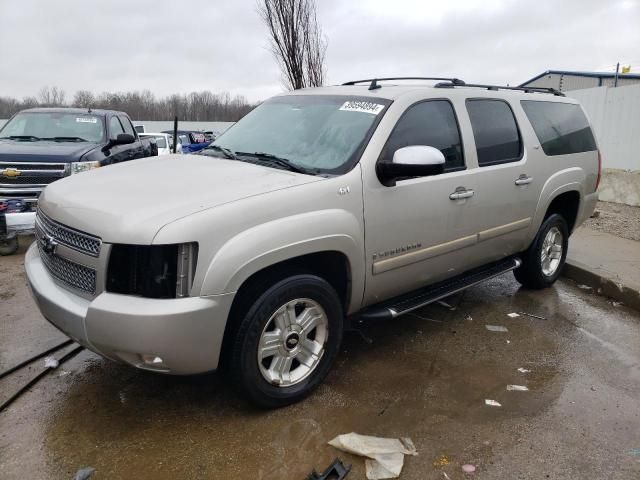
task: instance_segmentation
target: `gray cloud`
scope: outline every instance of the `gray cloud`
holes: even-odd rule
[[[0,95],[20,96],[35,95],[43,85],[63,87],[69,95],[81,88],[96,92],[149,89],[158,95],[207,89],[241,94],[255,101],[282,91],[280,74],[267,46],[266,33],[255,10],[255,0],[216,1],[198,0],[183,2],[150,0],[95,2],[78,0],[0,0]],[[517,84],[549,68],[576,70],[611,69],[618,60],[629,62],[640,72],[640,2],[636,0],[616,0],[605,2],[591,0],[543,1],[461,0],[449,3],[419,0],[371,0],[367,2],[346,2],[342,0],[318,0],[319,18],[329,42],[327,57],[329,83],[372,76],[399,75],[454,75],[470,81]]]

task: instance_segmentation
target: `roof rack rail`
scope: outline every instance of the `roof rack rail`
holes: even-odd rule
[[[346,82],[341,85],[345,86],[354,85],[361,83],[370,83],[369,90],[374,90],[382,87],[378,83],[379,81],[402,80],[425,80],[444,81],[448,81],[453,86],[464,86],[465,82],[462,80],[457,78],[435,77],[387,77],[383,78],[378,78],[358,80]]]
[[[475,88],[481,88],[494,91],[503,90],[507,90],[522,91],[526,93],[543,93],[552,94],[556,96],[565,96],[563,93],[553,88],[543,87],[517,87],[493,85],[477,84],[469,84],[459,85],[451,82],[449,83],[439,83],[434,86],[437,88],[452,88],[460,86]]]

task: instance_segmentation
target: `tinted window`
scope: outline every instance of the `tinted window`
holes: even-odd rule
[[[546,155],[562,155],[596,150],[596,143],[587,119],[579,105],[553,102],[529,101],[521,101],[523,108]]]
[[[116,138],[118,134],[120,134],[124,133],[124,131],[117,117],[116,116],[112,116],[109,123],[110,127],[110,137],[112,138]]]
[[[434,147],[440,150],[445,158],[445,170],[464,168],[464,160],[459,130],[452,105],[448,101],[442,100],[422,102],[412,106],[405,112],[396,125],[385,146],[382,156],[386,161],[391,161],[396,150],[408,146],[421,145]]]
[[[129,134],[135,137],[135,132],[133,127],[129,119],[123,116],[120,116],[120,121],[124,129],[125,133]]]
[[[519,160],[522,150],[521,141],[515,118],[510,107],[505,101],[496,100],[472,99],[466,102],[475,140],[479,165],[484,166]]]

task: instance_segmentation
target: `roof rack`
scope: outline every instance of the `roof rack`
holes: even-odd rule
[[[468,84],[460,85],[453,82],[446,83],[439,83],[434,86],[436,88],[452,88],[460,86],[475,88],[480,88],[494,91],[503,90],[507,90],[522,91],[526,93],[543,93],[552,94],[556,96],[565,96],[563,93],[553,88],[543,87],[522,87],[500,86],[496,85],[474,84]]]
[[[370,83],[368,90],[374,90],[382,87],[378,83],[379,81],[402,80],[426,80],[443,81],[450,82],[446,85],[457,86],[464,86],[465,82],[461,80],[456,78],[436,77],[387,77],[383,78],[378,78],[358,80],[346,82],[341,85],[347,86],[350,85],[355,85],[361,83]]]

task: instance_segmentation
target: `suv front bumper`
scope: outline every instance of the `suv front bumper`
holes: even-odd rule
[[[104,292],[91,300],[75,294],[54,281],[42,262],[35,242],[27,252],[25,258],[25,269],[30,287],[43,316],[56,327],[83,346],[110,359],[124,362],[139,368],[173,374],[193,374],[211,371],[217,368],[227,319],[235,294],[175,299],[150,299]]]

